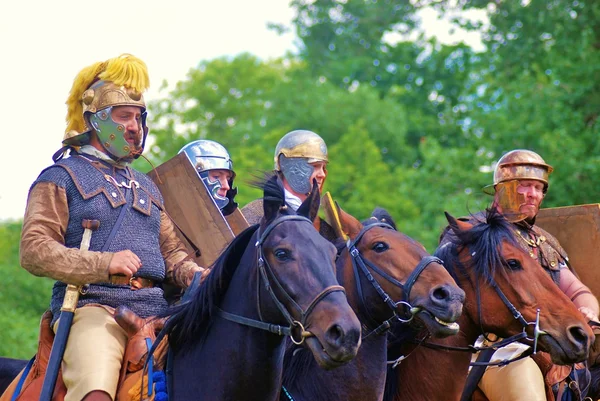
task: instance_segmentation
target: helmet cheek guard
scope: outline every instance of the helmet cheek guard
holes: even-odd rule
[[[227,206],[229,202],[229,197],[219,195],[219,191],[222,187],[219,180],[214,180],[214,181],[210,179],[209,171],[204,171],[199,174],[206,187],[214,200],[217,206],[221,210]]]
[[[279,155],[279,165],[281,173],[283,174],[291,189],[300,194],[308,194],[312,188],[312,183],[310,182],[310,178],[315,168],[309,163],[307,158],[289,158],[283,155]]]
[[[527,215],[520,212],[520,207],[526,203],[526,199],[523,193],[518,192],[519,180],[512,180],[510,181],[505,181],[496,185],[496,200],[505,218],[511,222],[518,222],[527,218]]]
[[[141,151],[133,156],[134,160],[140,157],[142,153],[145,148],[145,144],[149,133],[149,129],[147,125],[147,111],[145,110],[144,109],[141,115],[141,122],[142,136]]]
[[[142,133],[142,140],[139,148],[132,148],[131,144],[125,139],[125,126],[114,121],[112,117],[113,105],[95,113],[89,113],[89,123],[91,127],[96,133],[101,144],[110,157],[116,160],[130,160],[137,159],[143,151],[148,132],[148,128],[146,122],[147,112],[143,110],[141,118],[141,122],[139,128]]]

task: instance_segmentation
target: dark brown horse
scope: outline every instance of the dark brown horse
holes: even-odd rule
[[[540,310],[539,325],[543,333],[539,336],[538,349],[550,353],[554,362],[560,364],[571,364],[585,359],[593,336],[582,315],[537,262],[516,243],[510,223],[494,210],[488,210],[485,220],[472,225],[447,215],[448,221],[453,232],[449,242],[439,247],[435,254],[444,261],[445,266],[467,295],[463,313],[459,320],[460,332],[455,336],[442,340],[432,340],[428,342],[446,346],[466,348],[472,345],[482,332],[494,333],[504,338],[526,332],[529,339],[533,339],[537,310]],[[385,400],[459,400],[464,386],[472,354],[468,352],[434,349],[422,345],[403,350],[408,356],[399,366],[388,374],[388,381],[395,382],[394,390],[386,393]]]
[[[280,400],[313,401],[325,400],[362,401],[380,401],[384,390],[387,355],[387,330],[391,322],[404,321],[407,325],[416,314],[435,335],[445,336],[457,333],[458,327],[455,322],[461,313],[464,294],[437,259],[428,254],[422,245],[396,230],[393,221],[387,212],[375,209],[374,219],[367,220],[364,225],[353,217],[339,210],[344,232],[349,234],[350,240],[342,245],[340,254],[336,264],[338,280],[346,290],[349,302],[362,323],[363,331],[363,340],[357,356],[347,365],[328,371],[319,368],[308,351],[290,347],[286,353],[284,372],[284,390]]]
[[[345,364],[355,356],[360,344],[360,324],[348,303],[342,287],[338,285],[335,275],[336,248],[320,236],[312,224],[319,206],[319,192],[315,184],[311,196],[298,208],[298,215],[288,214],[290,209],[285,207],[283,190],[274,177],[265,184],[264,217],[259,228],[253,226],[239,235],[216,262],[211,273],[189,302],[182,305],[165,326],[170,328],[170,343],[173,353],[173,379],[170,400],[275,400],[279,398],[286,335],[297,343],[304,343],[320,366],[328,369]]]
[[[264,218],[260,226],[252,226],[237,236],[215,263],[205,282],[191,293],[190,300],[175,308],[166,324],[172,355],[169,400],[276,401],[280,393],[285,340],[286,336],[306,346],[320,365],[329,369],[345,364],[356,355],[361,339],[361,326],[346,299],[343,287],[339,286],[335,277],[335,247],[318,234],[312,223],[319,207],[319,192],[315,186],[310,197],[300,207],[297,214],[290,214],[284,203],[283,190],[274,179],[265,183]],[[16,374],[16,368],[9,373]]]

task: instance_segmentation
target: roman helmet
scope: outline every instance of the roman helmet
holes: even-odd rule
[[[526,216],[519,212],[521,206],[525,201],[523,194],[519,193],[517,189],[520,180],[536,180],[544,183],[544,195],[548,187],[548,176],[554,169],[545,162],[541,156],[532,151],[524,149],[516,149],[505,154],[498,161],[494,170],[493,185],[485,187],[484,192],[492,194],[496,194],[497,201],[507,219],[514,222],[523,220]]]
[[[73,147],[77,148],[89,143],[92,133],[95,132],[106,154],[116,161],[130,161],[140,156],[143,150],[148,132],[146,121],[146,105],[142,94],[149,86],[149,78],[146,65],[143,61],[129,54],[123,54],[121,56],[93,64],[81,70],[75,79],[68,98],[67,128],[63,140],[63,148],[55,154],[55,160],[59,159],[67,148]],[[124,137],[126,127],[115,122],[112,117],[113,108],[117,106],[135,106],[141,108],[142,118],[139,125],[143,138],[140,146],[134,148]]]
[[[233,163],[227,150],[220,144],[214,141],[208,140],[196,140],[184,146],[178,153],[185,153],[214,199],[216,204],[221,210],[227,206],[230,201],[227,197],[220,196],[218,192],[221,187],[221,183],[218,180],[212,181],[209,175],[210,170],[226,170],[232,173],[231,179],[229,180],[230,188],[233,188],[233,179],[235,175],[233,168]]]
[[[306,194],[310,192],[312,185],[310,178],[313,172],[314,168],[310,163],[319,162],[319,161],[328,162],[327,146],[322,138],[314,132],[306,130],[295,130],[288,133],[281,138],[276,147],[274,156],[275,170],[282,173],[291,188],[297,193]]]

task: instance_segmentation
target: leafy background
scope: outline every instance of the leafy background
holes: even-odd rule
[[[246,185],[257,172],[272,169],[274,148],[279,138],[291,129],[306,128],[319,133],[328,144],[331,162],[326,187],[344,209],[364,219],[376,205],[386,207],[398,221],[399,228],[433,251],[445,222],[443,211],[461,215],[484,208],[490,199],[480,193],[481,188],[490,183],[493,164],[504,152],[517,148],[529,148],[541,154],[555,168],[545,206],[596,203],[600,197],[598,182],[600,150],[598,118],[600,107],[600,2],[551,0],[545,2],[468,0],[440,1],[377,0],[343,1],[323,0],[309,1],[291,1],[296,16],[293,26],[299,38],[298,51],[276,60],[262,60],[250,54],[200,61],[172,91],[164,90],[161,98],[150,105],[152,143],[145,155],[156,165],[172,157],[187,142],[204,137],[225,144],[234,159],[241,206],[261,195]],[[18,249],[21,221],[0,223],[0,273],[3,278],[0,294],[0,355],[27,358],[35,352],[38,320],[47,305],[52,281],[34,277],[19,267]],[[425,36],[418,12],[432,8],[451,18],[456,26],[480,33],[484,47],[475,50],[464,44],[446,45]],[[472,10],[484,10],[488,18],[479,21],[466,18]],[[136,161],[136,167],[147,172],[149,165]]]

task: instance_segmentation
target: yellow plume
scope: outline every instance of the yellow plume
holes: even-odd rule
[[[79,72],[74,81],[66,103],[68,108],[66,120],[67,124],[66,133],[74,130],[81,133],[86,129],[85,122],[83,116],[82,95],[92,84],[99,80],[111,81],[118,86],[123,86],[130,88],[139,93],[143,93],[149,86],[149,78],[146,64],[141,59],[129,54],[123,54],[118,57],[110,59],[104,62],[97,62],[85,68]]]
[[[85,129],[85,125],[83,117],[83,107],[81,101],[83,93],[97,80],[97,76],[104,68],[104,63],[101,62],[97,62],[85,68],[79,72],[74,81],[66,103],[68,108],[67,117],[66,116],[67,126],[66,132],[74,130],[80,133]]]
[[[149,86],[149,78],[146,64],[141,60],[130,54],[124,54],[116,58],[111,59],[107,61],[105,70],[97,77],[102,80],[114,82],[113,83],[118,86],[124,86],[132,89],[139,93],[143,93]]]

